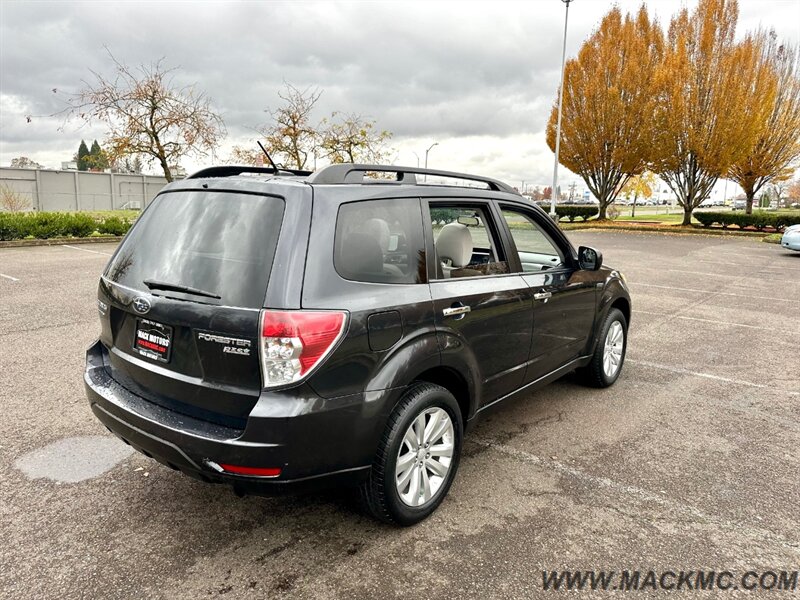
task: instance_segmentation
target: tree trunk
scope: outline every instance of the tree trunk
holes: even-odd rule
[[[693,209],[688,206],[683,206],[684,214],[682,225],[687,226],[691,225],[691,221]]]
[[[607,205],[601,202],[599,205],[599,211],[598,215],[597,220],[602,221],[607,219],[606,208],[607,210]]]
[[[166,179],[168,183],[173,181],[173,177],[169,167],[165,158],[163,157],[159,157],[159,162],[163,170]]]
[[[746,192],[746,214],[752,214],[754,198],[754,193],[751,189]]]
[[[631,217],[634,218],[635,218],[635,211],[637,203],[638,195],[638,193],[634,195],[634,199],[633,201]]]

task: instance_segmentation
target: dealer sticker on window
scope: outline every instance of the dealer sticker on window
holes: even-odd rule
[[[170,358],[171,347],[172,343],[172,327],[144,319],[137,319],[134,343],[134,349],[142,356],[162,362],[168,362]]]

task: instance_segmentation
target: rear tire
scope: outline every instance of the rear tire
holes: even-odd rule
[[[604,388],[613,385],[620,375],[624,362],[627,346],[627,320],[621,311],[617,309],[611,309],[604,320],[598,335],[595,351],[589,364],[577,372],[585,385],[600,388]]]
[[[407,526],[420,522],[434,512],[445,498],[455,476],[459,462],[463,432],[463,423],[458,403],[450,392],[441,386],[425,382],[418,382],[409,387],[390,416],[376,454],[369,477],[360,487],[361,501],[367,512],[382,521]]]

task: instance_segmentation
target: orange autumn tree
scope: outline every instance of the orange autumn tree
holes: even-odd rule
[[[671,21],[663,62],[658,71],[658,89],[659,103],[655,118],[654,157],[652,168],[666,183],[675,194],[684,211],[683,225],[690,224],[693,210],[708,196],[717,180],[751,152],[764,126],[774,95],[774,78],[758,60],[759,52],[758,41],[750,36],[739,44],[734,39],[739,7],[735,0],[701,0],[693,13],[684,8]]]
[[[613,202],[629,178],[644,171],[647,166],[651,147],[653,114],[655,108],[654,77],[662,53],[663,37],[657,24],[649,18],[644,5],[634,17],[627,13],[624,18],[616,6],[604,17],[597,31],[583,44],[577,58],[566,62],[559,162],[582,177],[588,188],[599,201],[599,219],[605,219],[607,207]],[[546,132],[548,145],[555,150],[557,102],[551,113]]]
[[[762,31],[757,34],[756,39],[761,51],[758,58],[761,69],[770,69],[775,77],[776,90],[763,127],[751,152],[734,164],[729,173],[729,178],[741,186],[747,198],[746,213],[751,214],[755,195],[767,184],[787,181],[792,175],[800,157],[800,64],[796,48],[790,45],[778,43],[774,30],[768,33]]]

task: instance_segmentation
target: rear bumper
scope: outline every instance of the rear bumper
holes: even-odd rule
[[[87,396],[94,415],[113,433],[140,452],[190,476],[207,482],[232,484],[238,493],[269,495],[300,492],[358,484],[367,477],[385,420],[382,408],[392,391],[354,395],[324,400],[305,387],[278,393],[265,393],[253,409],[244,430],[233,429],[172,411],[142,398],[123,387],[111,377],[104,361],[104,349],[99,341],[88,349],[84,379]],[[220,464],[281,469],[281,475],[273,478],[236,475],[221,471]]]

